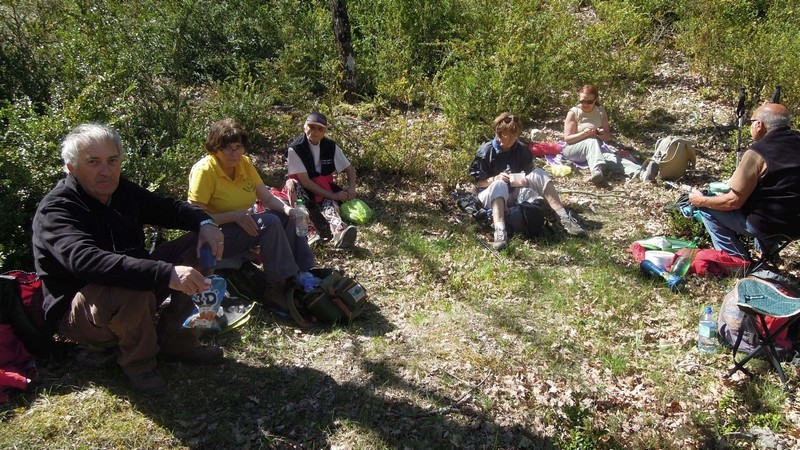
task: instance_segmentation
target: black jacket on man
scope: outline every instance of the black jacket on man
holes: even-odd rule
[[[45,319],[53,332],[76,292],[90,283],[147,291],[168,288],[173,264],[149,259],[143,227],[145,224],[187,230],[198,230],[200,222],[211,217],[205,211],[189,203],[159,196],[123,178],[107,206],[85,192],[73,175],[69,174],[39,203],[33,222],[33,250],[35,267],[43,282]]]

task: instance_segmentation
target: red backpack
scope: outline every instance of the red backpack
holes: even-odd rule
[[[23,343],[29,352],[38,356],[44,356],[50,354],[52,341],[51,337],[46,331],[43,306],[44,298],[41,279],[34,273],[17,270],[13,270],[0,275],[0,323],[6,323],[10,324],[15,334]]]

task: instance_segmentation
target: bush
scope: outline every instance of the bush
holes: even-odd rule
[[[598,84],[610,96],[630,89],[631,80],[645,80],[651,72],[650,68],[657,55],[657,46],[646,38],[653,25],[646,13],[623,2],[611,2],[599,4],[597,17],[590,15],[588,10],[575,8],[563,2],[531,1],[505,2],[506,11],[497,12],[508,20],[496,20],[496,15],[487,15],[485,9],[475,6],[465,10],[463,28],[470,32],[449,43],[450,47],[436,86],[443,111],[457,123],[482,121],[486,123],[502,111],[511,111],[527,117],[536,117],[557,107],[563,109],[566,92],[570,103],[578,87],[586,83]],[[507,17],[522,17],[513,21]]]
[[[31,222],[36,206],[41,198],[46,194],[63,175],[63,168],[60,158],[60,149],[57,144],[65,133],[66,126],[48,111],[43,114],[36,112],[32,102],[21,101],[16,105],[6,104],[0,111],[0,122],[5,124],[0,144],[0,202],[4,210],[0,217],[0,264],[4,271],[13,268],[32,270],[33,266],[30,248],[31,240]]]
[[[748,90],[748,106],[754,107],[768,100],[775,86],[782,85],[784,94],[781,101],[791,110],[796,110],[800,105],[800,80],[797,76],[797,69],[800,65],[800,38],[795,25],[800,15],[800,6],[795,2],[780,1],[774,2],[743,0],[732,0],[724,2],[708,0],[686,3],[679,24],[678,45],[691,59],[694,70],[704,75],[719,94],[735,100],[742,85]]]

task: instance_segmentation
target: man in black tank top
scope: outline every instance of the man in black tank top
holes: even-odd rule
[[[342,221],[339,206],[342,203],[356,198],[356,171],[336,143],[325,136],[329,125],[326,117],[318,112],[312,112],[307,118],[304,124],[304,132],[291,143],[287,151],[287,169],[291,181],[285,185],[290,198],[296,197],[303,198],[305,203],[310,206],[309,211],[316,230],[325,238],[331,237],[335,247],[345,248],[354,246],[357,235],[357,228]],[[335,184],[334,175],[340,172],[345,172],[348,184],[346,189]],[[313,237],[309,233],[309,243]]]
[[[700,213],[705,226],[711,236],[713,247],[743,259],[750,260],[749,248],[738,238],[742,235],[750,236],[762,241],[769,246],[774,245],[781,236],[797,236],[800,219],[800,132],[790,129],[791,118],[786,106],[776,103],[765,103],[752,114],[750,133],[755,142],[744,154],[739,165],[729,180],[730,192],[714,196],[704,196],[698,191],[691,192],[689,199],[693,205],[700,207]]]

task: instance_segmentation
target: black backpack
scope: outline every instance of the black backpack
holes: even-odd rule
[[[486,210],[481,203],[477,196],[471,193],[462,193],[452,192],[451,195],[454,198],[459,209],[467,214],[471,217],[481,226],[487,228],[491,228],[491,219]]]
[[[513,234],[519,234],[526,238],[531,238],[541,235],[544,228],[545,220],[545,211],[540,203],[539,198],[533,202],[524,202],[515,205],[508,210],[505,217],[505,221],[507,226]]]

